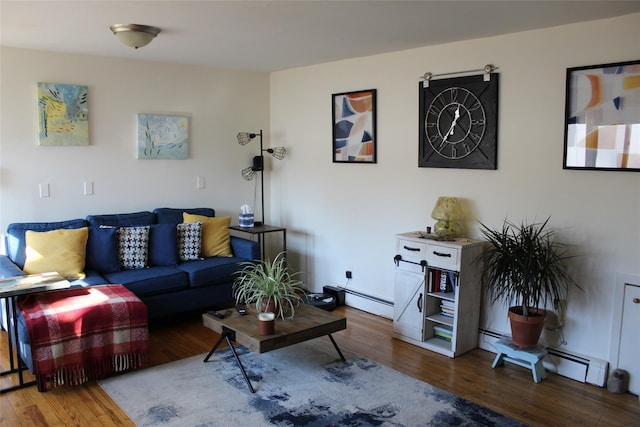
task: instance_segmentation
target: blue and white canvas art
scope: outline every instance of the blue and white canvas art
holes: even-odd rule
[[[158,159],[181,160],[188,158],[189,131],[189,118],[185,116],[162,115],[150,114],[138,114],[137,159]]]

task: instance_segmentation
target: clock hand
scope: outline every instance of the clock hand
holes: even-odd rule
[[[460,104],[458,104],[458,106],[456,110],[454,115],[454,119],[451,126],[450,133],[452,136],[454,133],[454,128],[457,123],[457,122],[460,117]]]
[[[443,139],[443,143],[444,141],[445,143],[449,136],[454,134],[454,129],[460,116],[460,104],[458,104],[458,106],[454,114],[454,119],[449,129],[446,133],[444,138]]]

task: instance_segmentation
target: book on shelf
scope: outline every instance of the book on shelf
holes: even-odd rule
[[[452,341],[453,336],[453,332],[451,327],[449,327],[446,325],[436,325],[433,327],[434,331],[434,336],[437,338],[442,339],[446,341]]]
[[[455,315],[455,310],[453,310],[443,307],[441,307],[441,312],[440,314],[444,316],[453,318]]]
[[[453,335],[453,328],[447,325],[436,325],[432,328],[434,329],[434,333],[444,336],[452,337]]]
[[[438,335],[437,332],[434,336],[435,338],[440,339],[445,341],[450,342],[453,340],[451,339],[453,338],[444,336]]]

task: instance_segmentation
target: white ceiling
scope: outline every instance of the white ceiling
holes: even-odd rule
[[[54,1],[0,0],[0,43],[4,46],[53,51],[194,64],[224,68],[272,71],[457,41],[523,31],[640,12],[640,1],[524,1],[520,0],[500,1],[370,1],[364,0],[236,1]],[[160,27],[163,31],[148,46],[135,50],[122,45],[108,29],[114,23],[135,23]]]

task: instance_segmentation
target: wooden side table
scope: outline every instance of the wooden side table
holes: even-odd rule
[[[506,338],[498,340],[495,344],[498,353],[492,365],[492,368],[503,365],[505,361],[510,362],[531,370],[535,384],[539,382],[546,377],[546,372],[542,360],[547,354],[547,349],[540,345],[534,348],[529,349],[525,349],[515,346],[511,339]]]
[[[286,252],[286,228],[282,227],[274,226],[264,224],[258,226],[248,227],[232,226],[228,227],[232,230],[243,232],[253,235],[257,235],[258,241],[261,248],[261,259],[264,259],[265,253],[265,242],[263,236],[268,233],[280,232],[282,233],[283,247],[283,251]]]

